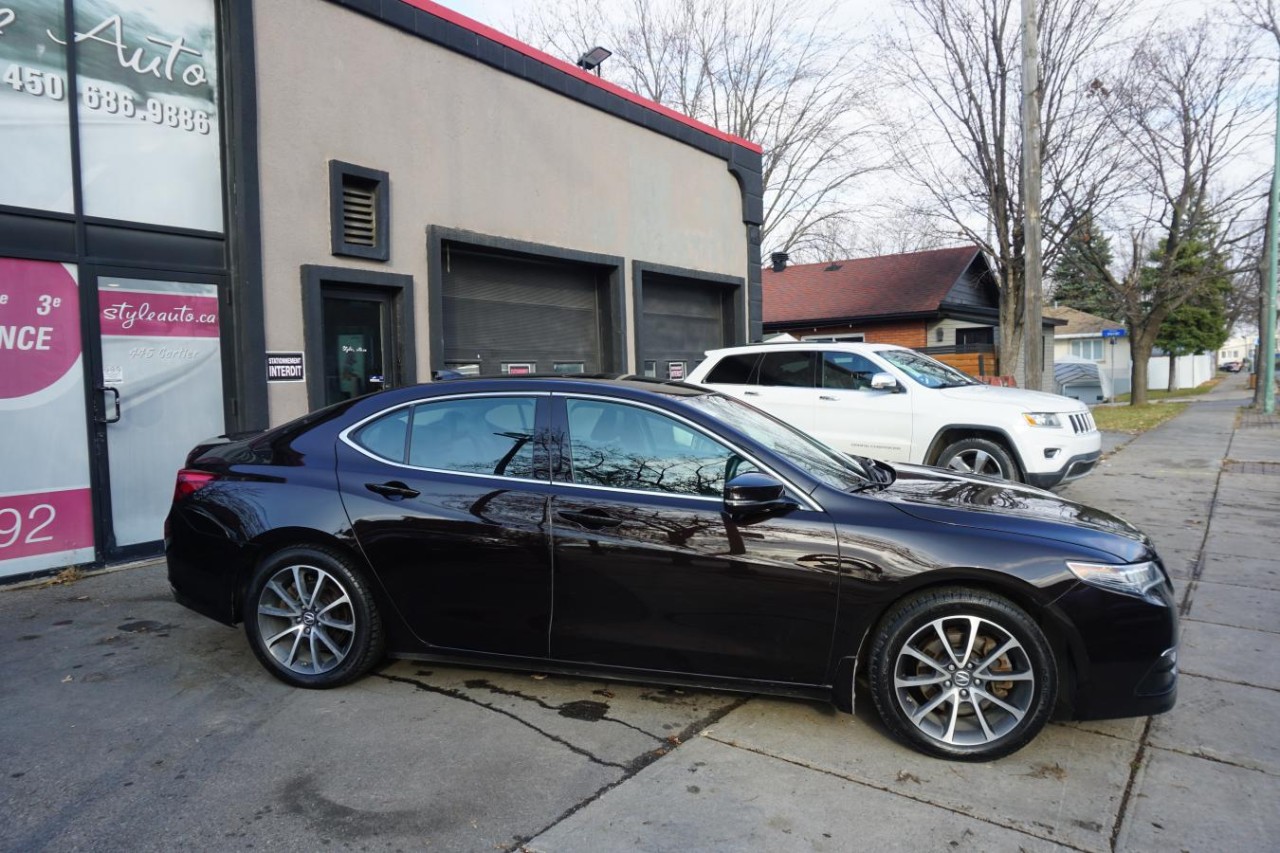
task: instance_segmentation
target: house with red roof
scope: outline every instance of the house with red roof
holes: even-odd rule
[[[977,245],[964,246],[823,263],[790,265],[785,254],[775,252],[763,274],[763,328],[766,336],[784,332],[803,340],[889,342],[916,349],[976,376],[1015,375],[1019,385],[1025,384],[1018,370],[1003,370],[998,360],[999,294],[995,270]],[[1044,326],[1047,382],[1053,382],[1053,328],[1062,321],[1045,317]]]

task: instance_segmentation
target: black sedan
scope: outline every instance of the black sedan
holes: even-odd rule
[[[243,622],[253,651],[272,675],[300,687],[346,685],[390,653],[395,656],[821,698],[852,711],[854,684],[865,684],[890,732],[923,752],[952,759],[988,761],[1027,744],[1050,718],[1106,718],[1168,711],[1176,697],[1177,617],[1170,580],[1147,538],[1118,518],[1029,487],[948,471],[847,457],[745,404],[693,386],[640,379],[469,379],[393,390],[340,403],[264,433],[211,440],[194,449],[179,476],[165,535],[171,584],[178,601],[222,623]]]

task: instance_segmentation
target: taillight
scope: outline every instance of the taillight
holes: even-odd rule
[[[174,494],[173,498],[174,502],[194,493],[210,483],[217,479],[217,475],[207,472],[186,469],[182,469],[177,474]]]

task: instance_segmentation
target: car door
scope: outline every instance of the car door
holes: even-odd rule
[[[798,429],[809,433],[814,426],[815,374],[816,353],[812,351],[781,350],[764,352],[755,373],[756,385],[742,390],[741,399],[771,414]]]
[[[545,438],[549,413],[547,395],[461,395],[400,406],[345,431],[337,443],[337,471],[342,498],[358,541],[390,599],[418,638],[436,647],[526,656],[546,656],[551,607],[551,571],[547,519],[550,491]]]
[[[725,513],[722,496],[725,478],[754,469],[755,464],[692,423],[643,405],[592,397],[556,397],[555,413],[562,442],[550,518],[554,558],[554,612],[550,654],[557,660],[663,671],[801,683],[821,683],[826,675],[836,610],[838,553],[834,526],[825,513],[805,508],[743,524]]]
[[[871,380],[876,373],[888,371],[862,354],[834,350],[821,352],[813,429],[811,433],[826,444],[843,452],[892,461],[909,461],[913,428],[911,392],[872,389]]]

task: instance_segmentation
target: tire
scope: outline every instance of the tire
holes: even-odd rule
[[[895,604],[883,619],[871,645],[869,671],[870,688],[879,716],[893,735],[923,753],[946,759],[976,762],[993,760],[1013,753],[1031,741],[1047,723],[1056,702],[1058,679],[1055,661],[1043,632],[1023,610],[1003,597],[980,590],[952,587],[929,590]]]
[[[243,613],[245,628],[252,650],[266,669],[282,681],[298,687],[321,689],[342,686],[364,675],[383,655],[384,636],[381,621],[367,584],[346,555],[337,550],[320,546],[288,547],[265,558],[249,583]]]
[[[936,466],[968,473],[972,473],[1014,481],[1019,481],[1019,471],[1010,454],[1002,445],[992,440],[980,438],[967,438],[953,443],[944,448],[936,462]]]

